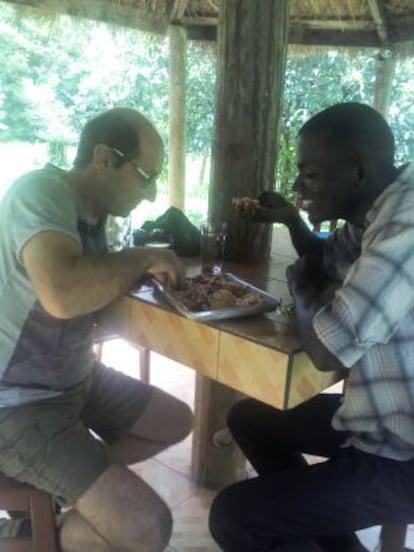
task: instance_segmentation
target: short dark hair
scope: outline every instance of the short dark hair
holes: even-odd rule
[[[139,153],[139,139],[137,127],[125,115],[122,110],[112,109],[101,114],[87,122],[81,132],[80,138],[74,163],[75,168],[82,168],[86,166],[91,162],[96,145],[101,144],[105,144],[110,147],[118,149],[128,157],[136,157]],[[118,166],[122,165],[126,160],[116,155],[115,165]]]
[[[354,102],[348,102],[334,105],[320,112],[307,121],[299,131],[299,135],[310,135],[335,148],[342,149],[345,154],[362,158],[370,158],[381,164],[393,164],[394,160],[395,147],[393,134],[388,124],[379,112],[367,105]]]

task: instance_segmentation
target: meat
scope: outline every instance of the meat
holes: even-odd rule
[[[180,301],[191,311],[197,312],[201,311],[223,309],[234,307],[244,307],[253,305],[261,302],[261,298],[259,294],[251,291],[246,287],[223,276],[205,275],[200,275],[193,278],[186,278],[183,289],[172,291],[173,296]]]
[[[256,211],[260,207],[260,203],[258,199],[256,199],[249,197],[234,197],[232,200],[232,205],[238,210],[245,213],[249,212],[251,213]]]

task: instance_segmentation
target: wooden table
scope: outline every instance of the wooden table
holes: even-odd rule
[[[308,399],[342,378],[340,373],[318,371],[300,346],[293,317],[275,312],[254,317],[203,323],[189,320],[173,311],[166,303],[157,299],[149,286],[143,286],[138,290],[122,297],[109,308],[107,320],[111,327],[132,343],[157,352],[196,370],[197,376],[195,406],[195,427],[193,443],[193,474],[196,480],[219,487],[244,476],[244,464],[239,451],[233,444],[222,446],[216,437],[224,434],[218,432],[225,427],[225,419],[229,406],[242,396],[247,395],[282,409],[290,408]],[[291,257],[276,256],[271,261],[260,266],[230,264],[225,266],[225,271],[232,272],[282,300],[285,304],[291,301],[284,277],[286,266],[292,262]],[[188,262],[187,275],[199,273],[199,263]]]

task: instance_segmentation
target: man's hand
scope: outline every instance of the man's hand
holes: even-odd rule
[[[233,202],[240,215],[255,222],[268,222],[273,223],[278,222],[288,225],[299,216],[295,207],[279,194],[275,192],[264,192],[256,198],[235,198]]]
[[[311,257],[302,257],[287,268],[286,275],[289,288],[294,301],[296,321],[302,345],[305,350],[309,355],[318,369],[325,371],[343,369],[343,366],[338,359],[327,350],[316,334],[313,328],[313,319],[315,315],[323,306],[321,295],[322,279],[321,262],[319,258]]]
[[[303,256],[287,268],[286,275],[289,289],[293,297],[301,295],[309,301],[310,299],[318,297],[323,287],[322,259],[320,257],[312,256]]]
[[[261,194],[258,197],[259,204],[254,219],[260,222],[282,223],[288,226],[292,223],[292,221],[298,218],[298,213],[294,206],[281,195],[275,192],[266,191]]]
[[[147,273],[151,274],[158,280],[163,283],[165,283],[172,287],[181,287],[184,281],[184,268],[182,263],[175,253],[171,250],[165,249],[165,250],[145,248],[149,254],[149,266],[147,269]]]

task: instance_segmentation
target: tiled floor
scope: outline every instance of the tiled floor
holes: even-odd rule
[[[191,437],[154,457],[131,467],[160,493],[171,509],[174,519],[174,530],[168,551],[173,552],[216,552],[220,550],[210,537],[207,524],[209,506],[214,498],[215,492],[197,485],[191,480]],[[151,383],[185,400],[189,405],[193,406],[195,376],[192,370],[155,353],[151,353]],[[139,361],[138,352],[122,340],[113,340],[105,344],[103,358],[105,363],[136,377],[139,372]],[[379,528],[372,528],[358,533],[361,540],[370,551],[374,551],[378,543]],[[407,539],[407,545],[414,549],[414,528],[410,527]]]

